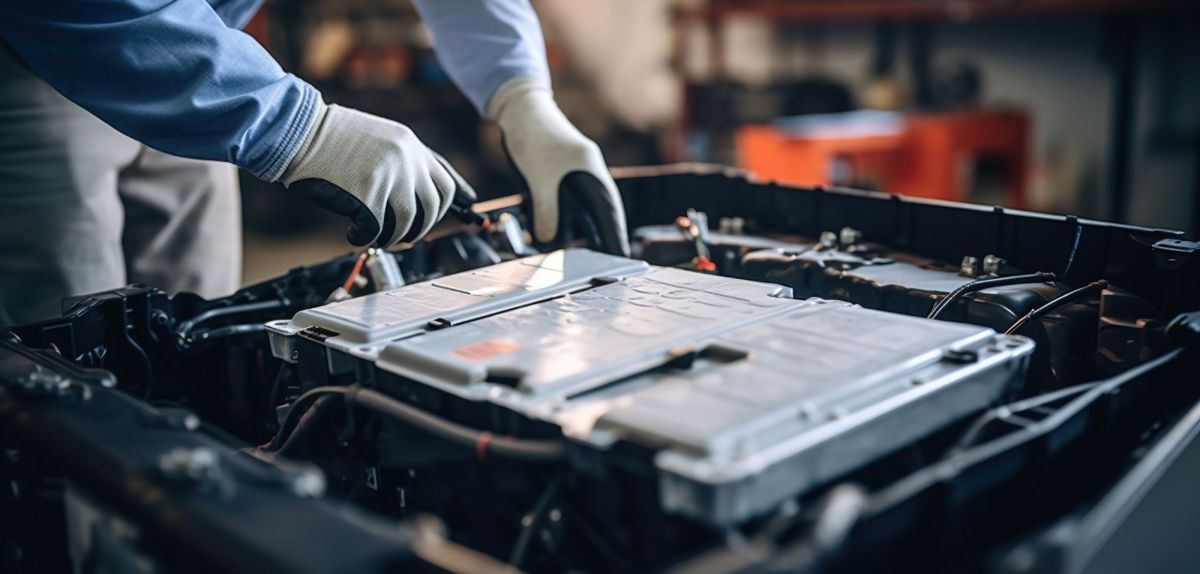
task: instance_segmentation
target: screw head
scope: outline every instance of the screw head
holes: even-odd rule
[[[211,478],[216,474],[218,467],[218,455],[213,449],[206,447],[197,447],[193,448],[176,448],[162,455],[159,460],[158,466],[161,473],[165,478],[175,482],[197,484],[204,482]]]
[[[863,235],[861,231],[847,226],[842,228],[839,232],[839,241],[841,245],[846,247],[854,245],[861,241]]]
[[[819,237],[819,244],[821,248],[829,249],[835,247],[838,241],[838,235],[830,231],[823,231]]]
[[[327,483],[324,475],[318,468],[305,468],[296,472],[289,482],[289,486],[295,495],[304,498],[315,498],[320,497],[325,493]]]
[[[1001,268],[1007,261],[1003,258],[989,254],[984,257],[982,265],[982,270],[984,274],[991,275],[998,274]]]
[[[30,397],[43,397],[54,398],[66,396],[71,391],[71,382],[58,373],[47,371],[34,371],[19,377],[15,382],[15,389],[25,396]]]
[[[974,277],[978,275],[978,269],[979,263],[976,257],[967,255],[969,256],[964,256],[960,264],[960,269],[959,274],[965,277]]]

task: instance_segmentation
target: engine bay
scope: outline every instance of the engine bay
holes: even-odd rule
[[[364,251],[305,266],[216,300],[137,285],[64,302],[63,317],[14,328],[0,344],[0,478],[9,484],[0,501],[4,572],[129,571],[331,572],[446,571],[610,572],[1102,571],[1119,565],[1104,553],[1127,542],[1121,527],[1188,448],[1200,424],[1200,391],[1194,383],[1200,292],[1200,246],[1174,231],[848,190],[800,188],[751,181],[735,171],[694,167],[628,171],[618,178],[634,234],[632,259],[572,245],[532,247],[524,230],[519,197],[477,204],[490,227],[446,226],[406,252]],[[1196,552],[1175,524],[1173,565]]]

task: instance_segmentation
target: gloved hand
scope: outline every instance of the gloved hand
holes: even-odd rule
[[[485,116],[499,125],[507,153],[526,184],[531,199],[533,216],[532,229],[535,239],[542,244],[554,242],[560,235],[562,222],[576,209],[588,217],[600,243],[597,247],[610,253],[628,255],[629,249],[624,209],[616,187],[597,144],[578,131],[563,114],[553,99],[551,90],[542,80],[523,77],[508,81],[497,90],[488,103]]]
[[[409,128],[396,122],[340,106],[318,103],[318,108],[311,128],[300,148],[279,179],[289,190],[325,208],[352,219],[346,240],[359,247],[371,242],[383,248],[399,242],[413,242],[423,236],[446,214],[456,193],[466,195],[474,202],[475,193],[445,159],[424,145]]]

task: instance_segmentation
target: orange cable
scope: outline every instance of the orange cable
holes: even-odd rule
[[[365,251],[360,254],[353,267],[350,274],[342,286],[342,289],[348,293],[359,275],[367,257],[367,252]]]

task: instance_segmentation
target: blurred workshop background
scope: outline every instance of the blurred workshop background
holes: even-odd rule
[[[841,185],[925,197],[1016,207],[1188,230],[1193,237],[1200,227],[1200,24],[1196,0],[533,0],[543,22],[557,98],[564,112],[602,147],[611,167],[706,161],[746,168],[760,177],[787,183]],[[326,99],[408,123],[425,142],[445,155],[486,199],[517,191],[501,151],[498,132],[483,122],[438,66],[428,34],[408,0],[269,0],[248,29],[289,69],[322,89]],[[341,238],[341,219],[297,202],[279,201],[284,191],[243,176],[246,233],[245,280],[249,282],[350,249]]]

